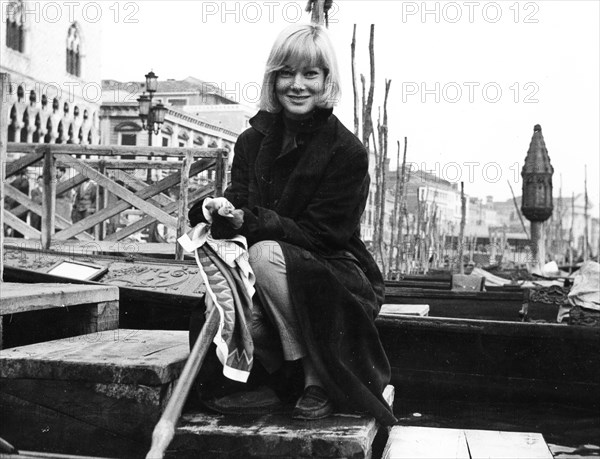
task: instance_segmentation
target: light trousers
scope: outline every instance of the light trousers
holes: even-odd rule
[[[251,331],[255,348],[255,353],[267,371],[272,372],[278,369],[282,365],[282,360],[291,361],[303,358],[307,353],[302,334],[289,292],[285,260],[280,244],[275,241],[268,240],[259,242],[249,248],[249,261],[256,277],[254,304],[254,309],[252,317]]]

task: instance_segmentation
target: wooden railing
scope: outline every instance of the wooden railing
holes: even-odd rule
[[[81,241],[121,241],[157,222],[162,223],[165,227],[176,231],[177,238],[187,230],[187,210],[193,203],[210,195],[221,196],[226,185],[228,151],[220,148],[193,148],[43,144],[8,143],[7,154],[23,154],[20,158],[8,163],[6,169],[5,195],[19,205],[4,212],[4,223],[27,238],[40,240],[43,249],[49,249],[52,241],[64,241],[75,238]],[[96,185],[96,212],[75,223],[70,222],[56,213],[56,197],[74,188],[91,179]],[[42,204],[37,203],[9,183],[11,177],[30,167],[39,167],[41,163],[43,182]],[[131,208],[138,210],[142,218],[115,231],[107,224],[110,219]],[[130,170],[162,170],[169,174],[154,183],[147,183],[134,175]],[[214,178],[209,182],[190,192],[190,178],[207,171],[213,171]],[[28,212],[41,216],[41,230],[34,228],[21,219]],[[57,181],[57,167],[69,168],[77,173],[64,181]],[[169,196],[166,191],[177,186],[179,191],[177,200]],[[183,259],[183,252],[176,243],[175,259]],[[143,160],[120,160],[121,156],[143,157]],[[109,193],[117,199],[109,203]],[[95,159],[81,159],[91,155]],[[146,158],[162,159],[155,162]],[[163,158],[177,159],[169,161]]]

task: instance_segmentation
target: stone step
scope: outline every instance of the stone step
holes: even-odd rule
[[[172,331],[118,329],[12,348],[0,351],[0,409],[2,413],[0,436],[22,449],[51,451],[55,453],[121,457],[144,457],[150,445],[151,433],[163,410],[189,354],[188,335],[187,331]]]
[[[0,409],[2,413],[0,436],[22,449],[68,454],[125,457],[143,457],[149,449],[152,431],[162,412],[189,354],[187,331],[169,331],[117,329],[52,341],[0,350]],[[380,428],[372,417],[353,415],[337,415],[318,421],[300,421],[291,419],[291,412],[262,416],[227,416],[207,414],[196,411],[185,413],[180,421],[175,437],[169,449],[169,457],[270,458],[300,457],[347,458],[371,458],[375,438],[379,431],[379,451],[383,450],[388,430]],[[394,388],[389,385],[383,393],[388,403],[393,404]]]
[[[72,284],[58,284],[50,283],[30,284],[5,282],[0,285],[0,348],[21,345],[118,328],[119,308],[119,291],[117,286]]]
[[[168,451],[167,457],[178,458],[279,458],[319,457],[324,458],[352,458],[359,459],[372,457],[374,439],[377,434],[384,435],[383,445],[387,436],[387,429],[382,429],[372,417],[364,416],[338,414],[325,419],[313,421],[292,420],[290,413],[273,414],[257,416],[247,416],[221,415],[201,413],[188,413],[183,415]],[[393,386],[387,386],[383,394],[389,404],[393,406],[394,392]]]

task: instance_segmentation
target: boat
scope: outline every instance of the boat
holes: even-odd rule
[[[600,328],[537,321],[527,322],[516,319],[493,320],[473,317],[408,316],[379,314],[376,324],[392,368],[392,381],[399,393],[411,394],[413,398],[468,400],[479,397],[489,400],[566,403],[581,406],[594,406],[600,403]],[[482,305],[483,315],[489,316],[490,305]]]
[[[410,393],[415,396],[466,399],[479,396],[510,400],[523,398],[532,401],[555,401],[588,405],[600,401],[600,329],[556,323],[559,302],[533,298],[530,288],[514,291],[474,292],[421,288],[408,288],[388,283],[385,303],[429,305],[428,317],[381,313],[376,322],[392,368],[392,383],[400,393]],[[108,267],[107,273],[98,281],[69,279],[44,272],[65,254],[45,253],[45,264],[39,263],[40,253],[20,249],[16,254],[10,247],[6,253],[5,280],[9,282],[61,282],[110,283],[120,288],[120,328],[186,330],[191,310],[199,304],[203,293],[196,267],[193,261],[174,262],[141,257],[133,261],[120,257],[96,255],[87,258]],[[11,341],[13,323],[4,327],[5,340]],[[72,259],[78,258],[70,252]]]

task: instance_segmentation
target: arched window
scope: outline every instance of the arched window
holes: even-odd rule
[[[23,2],[19,0],[14,0],[6,3],[6,43],[7,47],[22,53],[24,52],[24,11]]]
[[[81,76],[81,63],[80,50],[81,44],[79,28],[76,22],[69,27],[66,48],[66,69],[68,73],[77,76]]]

